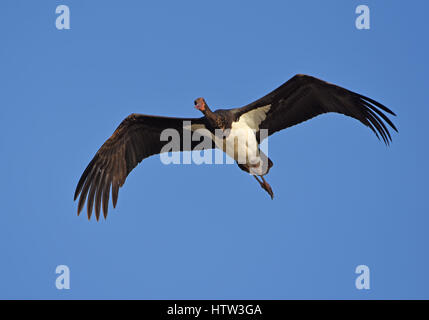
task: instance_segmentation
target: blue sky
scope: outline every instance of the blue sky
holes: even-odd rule
[[[8,1],[0,2],[0,106],[1,132],[0,298],[55,299],[365,299],[429,298],[429,260],[427,255],[429,216],[427,190],[429,153],[427,148],[428,88],[427,2],[420,1],[241,1]],[[85,215],[78,217],[73,195],[78,179],[96,151],[128,113],[139,113],[189,117],[200,116],[192,101],[202,95],[213,108],[237,107],[255,100],[298,73],[310,74],[381,101],[399,115],[394,120],[399,129],[388,149],[360,122],[338,115],[325,115],[270,137],[269,150],[274,166],[267,178],[274,190],[276,200],[272,201],[253,179],[233,165],[163,165],[157,155],[145,160],[131,173],[119,194],[118,208],[110,211],[107,221],[88,221]],[[71,30],[55,29],[55,7],[61,4],[71,7]],[[355,8],[361,4],[369,5],[371,17],[370,31],[355,29]],[[362,264],[370,267],[370,290],[355,289],[355,267]],[[55,269],[59,264],[70,267],[70,290],[57,290]]]

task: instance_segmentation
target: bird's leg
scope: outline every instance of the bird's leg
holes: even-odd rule
[[[262,180],[262,182],[260,181],[256,175],[254,175],[255,178],[264,190],[270,195],[271,199],[273,199],[274,195],[271,187],[266,181],[262,175],[260,176]]]
[[[253,175],[253,176],[261,186],[262,188],[263,183],[260,181],[256,175]]]
[[[264,178],[265,177],[261,176],[262,182],[263,180],[264,189],[268,192],[271,197],[272,200],[274,197],[274,195],[271,187],[268,183]]]

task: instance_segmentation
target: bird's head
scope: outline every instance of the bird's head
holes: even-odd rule
[[[195,108],[199,110],[204,113],[208,107],[204,99],[205,98],[199,97],[201,98],[197,98],[194,102]]]

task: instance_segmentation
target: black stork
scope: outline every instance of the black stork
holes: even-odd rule
[[[212,147],[221,149],[233,158],[241,169],[253,175],[260,185],[273,198],[272,187],[263,179],[273,165],[272,161],[261,152],[259,145],[266,136],[308,120],[321,114],[332,112],[339,113],[356,119],[372,130],[378,138],[383,140],[387,146],[392,139],[386,124],[397,131],[395,126],[385,113],[396,116],[391,110],[372,99],[311,76],[298,74],[276,89],[263,97],[241,108],[211,110],[203,98],[196,99],[194,103],[196,108],[204,114],[202,118],[179,118],[132,114],[123,120],[110,138],[102,145],[84,171],[77,185],[74,196],[74,201],[80,196],[77,210],[79,215],[86,201],[89,220],[94,206],[96,219],[99,220],[101,205],[106,219],[108,211],[109,194],[111,189],[113,208],[117,204],[119,188],[123,186],[127,176],[142,160],[152,155],[159,154],[167,142],[160,138],[164,129],[175,129],[181,134],[179,139],[183,139],[183,121],[191,122],[190,131],[205,129],[213,139]],[[221,144],[215,138],[215,130],[229,131]],[[179,151],[189,151],[194,149],[198,142],[193,141],[187,147],[181,142]],[[245,161],[236,161],[239,154],[238,149],[246,153]],[[247,135],[244,140],[235,138],[245,131]],[[266,129],[267,135],[261,136],[262,129]],[[232,148],[225,147],[232,144]]]

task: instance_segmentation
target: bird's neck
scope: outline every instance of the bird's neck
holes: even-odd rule
[[[205,116],[213,116],[214,114],[211,110],[206,104],[204,107],[204,110],[202,111]]]
[[[206,105],[203,111],[203,113],[213,127],[216,127],[217,114],[211,111],[209,107]]]
[[[203,111],[203,114],[209,119],[215,119],[217,115],[213,112],[212,112],[210,108],[206,105]]]
[[[224,117],[219,113],[217,112],[212,112],[206,105],[206,107],[203,112],[211,127],[215,129],[220,129],[224,130],[226,125]]]

